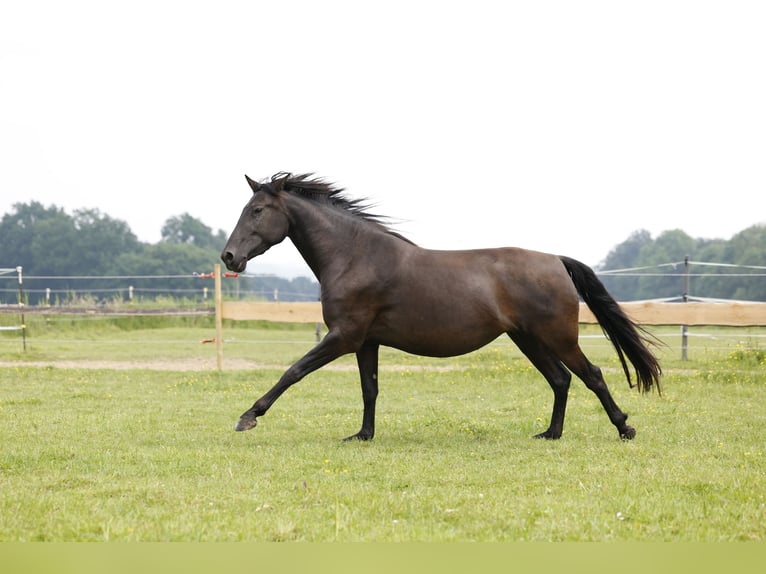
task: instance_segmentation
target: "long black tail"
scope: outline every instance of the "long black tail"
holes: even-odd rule
[[[564,256],[560,258],[568,272],[579,294],[592,312],[605,333],[615,348],[630,386],[633,387],[630,371],[626,361],[626,356],[635,369],[638,389],[647,393],[654,385],[660,393],[660,382],[661,368],[657,359],[646,344],[655,344],[656,340],[628,317],[609,293],[591,268],[576,260]]]

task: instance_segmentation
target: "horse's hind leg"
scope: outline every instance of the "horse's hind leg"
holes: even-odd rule
[[[571,380],[571,374],[564,366],[559,359],[533,338],[527,337],[517,333],[508,333],[511,338],[532,363],[543,375],[553,390],[554,400],[550,424],[547,430],[534,436],[535,438],[558,439],[562,434],[569,388]]]
[[[609,391],[600,368],[592,364],[577,346],[573,352],[561,358],[565,365],[582,380],[588,388],[596,394],[610,419],[617,429],[622,439],[633,439],[636,433],[634,428],[626,424],[628,416],[617,406]]]

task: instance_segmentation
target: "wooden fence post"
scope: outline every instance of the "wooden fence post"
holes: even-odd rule
[[[222,302],[221,269],[220,264],[215,264],[214,268],[215,290],[214,298],[215,306],[215,320],[216,340],[217,362],[217,367],[220,372],[222,369],[223,354],[222,321]]]

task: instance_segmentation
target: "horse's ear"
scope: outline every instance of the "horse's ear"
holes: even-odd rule
[[[258,190],[259,186],[259,184],[255,181],[248,177],[250,176],[245,175],[246,180],[254,193]]]
[[[287,184],[291,174],[287,172],[280,172],[271,177],[271,188],[275,194],[286,189]]]

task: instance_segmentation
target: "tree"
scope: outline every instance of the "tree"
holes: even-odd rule
[[[622,269],[637,266],[643,248],[652,242],[651,234],[647,231],[642,229],[631,233],[629,237],[623,242],[610,251],[606,258],[598,267],[602,269]]]
[[[731,255],[737,264],[758,267],[766,267],[766,225],[757,225],[746,229],[732,237],[729,243],[732,251]],[[763,277],[737,277],[732,284],[734,291],[731,297],[750,300],[766,301],[766,282]]]
[[[108,273],[111,262],[118,254],[136,250],[140,244],[125,222],[114,219],[95,210],[78,210],[72,217],[56,206],[46,208],[36,202],[28,204],[16,204],[14,213],[5,215],[0,223],[0,242],[3,246],[0,265],[9,267],[19,265],[23,266],[26,273],[42,275],[94,275]]]
[[[635,300],[682,296],[684,288],[683,266],[668,267],[668,263],[681,263],[687,255],[694,262],[727,264],[722,266],[692,264],[689,291],[690,296],[730,299],[741,299],[766,302],[766,282],[759,276],[758,269],[739,269],[726,266],[731,265],[766,267],[766,225],[755,225],[733,236],[730,240],[716,239],[694,239],[681,230],[666,231],[653,240],[647,232],[635,232],[622,244],[613,249],[599,269],[615,269],[635,267],[650,267],[639,273],[648,273],[643,277],[612,275],[602,276],[603,282],[618,300]],[[637,257],[635,248],[641,246]]]
[[[597,268],[605,270],[614,270],[631,268],[639,266],[642,249],[653,242],[650,233],[644,229],[635,231],[622,243],[615,247]],[[635,279],[617,275],[602,277],[604,284],[613,296],[619,300],[637,299],[638,283]]]
[[[217,251],[186,244],[161,242],[157,244],[144,244],[139,252],[122,254],[115,262],[117,274],[134,277],[129,283],[137,290],[146,292],[147,296],[152,297],[158,294],[174,291],[177,296],[195,296],[197,292],[201,293],[205,285],[212,289],[213,284],[204,284],[193,273],[210,273],[218,257]],[[149,278],[138,278],[138,276],[156,276]],[[129,286],[123,281],[122,287]]]
[[[683,262],[686,256],[691,256],[696,252],[695,240],[681,230],[670,230],[660,234],[655,241],[644,246],[641,251],[640,261],[642,266],[655,266]],[[654,271],[668,271],[664,276],[648,276],[639,278],[639,292],[642,298],[668,298],[683,296],[684,286],[683,278],[676,275],[684,271],[682,266],[669,268],[658,268]]]
[[[101,214],[97,209],[75,211],[74,217],[76,258],[76,262],[72,262],[72,266],[77,268],[82,275],[102,274],[111,274],[115,271],[113,263],[116,256],[123,253],[136,252],[139,248],[139,243],[126,222],[112,218],[107,215]]]
[[[0,221],[0,267],[9,268],[20,265],[29,270],[34,269],[36,261],[32,253],[32,244],[38,231],[38,226],[41,222],[53,219],[67,221],[71,218],[62,209],[55,206],[45,207],[39,202],[33,201],[28,204],[16,203],[13,207],[14,211],[4,215]]]
[[[15,204],[14,212],[4,216],[0,222],[0,242],[3,246],[0,266],[5,267],[23,266],[25,276],[54,276],[63,278],[39,280],[29,279],[25,282],[30,301],[34,303],[42,298],[45,289],[62,292],[80,290],[83,284],[65,278],[73,276],[102,276],[112,273],[114,259],[121,254],[136,251],[140,244],[126,223],[102,214],[97,210],[78,210],[72,217],[56,206],[45,207],[36,201],[29,204]]]
[[[225,233],[220,230],[214,235],[212,229],[198,219],[186,213],[179,216],[175,216],[168,219],[163,226],[161,232],[162,238],[162,242],[180,244],[188,244],[203,248],[213,248],[217,250],[222,249],[226,239]]]

